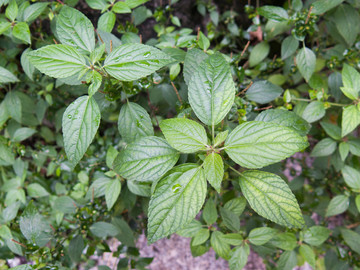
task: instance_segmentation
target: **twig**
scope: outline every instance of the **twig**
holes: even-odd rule
[[[198,27],[197,30],[197,41],[199,41],[200,29],[200,27]]]
[[[251,86],[253,84],[252,80],[249,85],[243,90],[237,94],[235,95],[238,96],[245,93]]]
[[[305,23],[306,24],[307,24],[311,14],[313,7],[314,6],[311,6],[307,15],[307,17]]]
[[[140,34],[139,36],[140,40],[140,44],[142,44],[142,35]]]
[[[269,109],[273,107],[272,105],[269,106],[261,108],[257,108],[253,110],[255,111],[260,111]]]
[[[250,41],[248,41],[243,50],[241,53],[240,58],[243,56],[250,44]]]
[[[360,225],[360,222],[357,222],[346,226],[346,228],[350,229],[353,228],[354,228]]]
[[[182,104],[182,101],[181,96],[180,96],[178,91],[174,83],[171,81],[171,85],[172,85],[175,92],[177,96],[177,97],[181,104]]]
[[[13,239],[10,240],[14,242],[15,242],[15,243],[20,245],[25,248],[26,248],[28,247],[24,244],[17,241]]]
[[[113,48],[113,43],[111,39],[110,41],[110,54],[112,52]]]

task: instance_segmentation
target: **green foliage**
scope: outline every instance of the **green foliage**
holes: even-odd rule
[[[94,267],[92,256],[111,251],[107,242],[112,237],[122,242],[112,256],[121,258],[117,263],[116,269],[144,269],[153,259],[140,257],[135,241],[144,230],[149,244],[175,233],[191,239],[190,249],[194,256],[200,256],[212,248],[218,256],[228,260],[230,269],[242,269],[246,264],[251,250],[260,255],[268,269],[291,269],[306,262],[315,269],[358,269],[360,265],[359,229],[360,199],[360,142],[358,136],[360,121],[359,24],[359,5],[356,1],[326,0],[306,1],[294,0],[259,6],[220,4],[196,0],[197,17],[205,27],[193,30],[184,17],[194,13],[184,11],[177,0],[155,7],[145,0],[107,1],[86,0],[87,8],[77,1],[37,2],[6,0],[0,2],[0,243],[0,268],[9,269],[5,260],[21,255],[34,264],[18,266],[12,269],[73,269]],[[110,269],[100,264],[98,269]]]

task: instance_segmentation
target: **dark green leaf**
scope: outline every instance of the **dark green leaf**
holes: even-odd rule
[[[265,104],[270,102],[274,100],[282,94],[283,90],[282,88],[269,82],[270,81],[258,81],[252,84],[251,86],[246,93],[246,96],[249,100],[254,101],[261,104]]]

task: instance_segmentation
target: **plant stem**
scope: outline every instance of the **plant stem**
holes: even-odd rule
[[[338,103],[328,102],[329,105],[334,106],[338,106],[342,107],[347,106],[352,104],[342,104]],[[302,98],[292,98],[294,97],[290,98],[293,100],[300,101],[310,102],[314,100]]]
[[[230,166],[228,167],[235,172],[240,176],[242,176],[242,174],[237,170]]]

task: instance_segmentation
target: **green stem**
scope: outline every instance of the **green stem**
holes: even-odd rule
[[[342,107],[347,106],[352,104],[342,104],[338,103],[328,102],[329,105],[334,106],[338,106]],[[292,96],[292,100],[300,101],[311,102],[314,100],[302,98],[293,98]]]
[[[230,166],[228,167],[235,172],[240,176],[242,176],[242,174],[237,170]]]
[[[214,124],[212,124],[212,142],[213,146],[215,143],[214,130]]]

